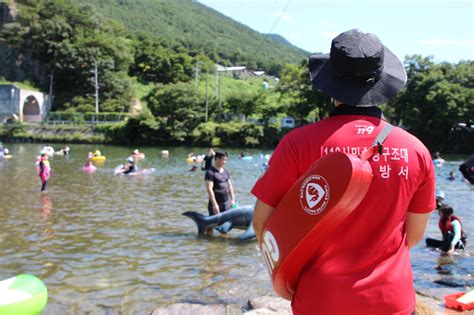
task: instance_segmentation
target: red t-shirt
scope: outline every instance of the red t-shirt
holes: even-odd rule
[[[382,155],[374,156],[370,161],[374,176],[367,195],[353,212],[321,247],[319,256],[311,258],[301,273],[298,285],[292,301],[292,307],[295,314],[410,314],[415,310],[415,295],[405,227],[408,212],[425,213],[435,210],[435,179],[433,165],[429,152],[419,140],[400,128],[394,128],[384,143]],[[348,114],[335,115],[316,123],[293,130],[282,139],[271,158],[267,172],[257,182],[251,191],[258,199],[271,206],[275,207],[297,179],[320,157],[334,151],[349,152],[357,155],[370,146],[385,124],[378,107],[361,110],[365,115]],[[347,112],[347,107],[335,111]]]

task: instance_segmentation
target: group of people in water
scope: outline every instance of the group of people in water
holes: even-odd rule
[[[49,160],[49,158],[55,155],[69,155],[71,149],[67,146],[57,151],[55,151],[53,147],[49,145],[45,145],[40,151],[40,153],[36,160],[36,167],[41,183],[41,192],[46,191],[47,182],[51,175],[51,166]],[[146,155],[137,149],[135,149],[122,165],[115,170],[115,174],[129,174],[137,171],[136,160],[143,159]],[[81,168],[82,171],[90,173],[96,171],[97,167],[93,163],[93,161],[99,162],[106,160],[106,157],[102,155],[101,150],[97,149],[93,152],[89,152],[86,161]],[[1,149],[2,153],[9,153],[8,149],[2,147]]]

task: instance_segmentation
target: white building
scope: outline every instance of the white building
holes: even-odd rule
[[[29,122],[33,121],[37,122],[45,120],[50,109],[50,101],[48,95],[41,92],[21,89],[12,84],[2,84],[0,87],[0,123],[12,121]]]

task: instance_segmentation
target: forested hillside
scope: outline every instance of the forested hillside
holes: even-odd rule
[[[106,133],[108,141],[120,143],[222,145],[245,146],[275,145],[286,131],[279,126],[279,118],[290,116],[303,124],[327,117],[334,107],[329,98],[322,93],[313,89],[308,78],[307,59],[304,52],[294,47],[278,35],[264,36],[192,0],[83,0],[79,3],[72,0],[15,0],[15,17],[10,18],[0,29],[0,52],[4,58],[0,66],[10,68],[0,72],[0,82],[20,81],[45,91],[52,85],[54,115],[77,121],[95,114],[95,72],[97,68],[99,92],[99,112],[104,117],[130,117],[120,123],[101,130]],[[447,152],[462,152],[471,153],[474,146],[474,61],[462,61],[456,64],[436,64],[429,58],[416,55],[405,58],[408,81],[407,87],[391,102],[382,105],[387,119],[417,135],[429,148]],[[270,76],[254,76],[251,72],[227,73],[216,71],[216,63],[227,65],[245,64],[252,70],[259,69],[278,74],[279,81]],[[196,81],[196,67],[200,76]]]
[[[197,2],[186,0],[83,0],[82,3],[89,3],[95,6],[102,15],[120,22],[127,28],[138,34],[143,34],[171,45],[181,45],[192,51],[201,52],[210,57],[214,61],[228,65],[233,64],[245,65],[254,70],[264,70],[275,73],[286,63],[298,63],[309,54],[302,49],[274,40],[269,36],[259,33],[246,26],[231,19],[220,13]]]

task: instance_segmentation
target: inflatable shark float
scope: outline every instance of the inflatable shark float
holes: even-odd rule
[[[239,240],[247,240],[255,238],[255,233],[252,224],[254,205],[247,205],[241,207],[230,209],[224,212],[215,215],[207,216],[197,212],[189,211],[182,213],[185,216],[189,217],[196,223],[198,230],[198,234],[203,234],[210,228],[216,228],[219,232],[224,234],[230,231],[231,229],[236,228],[245,230],[245,232],[239,236]]]

